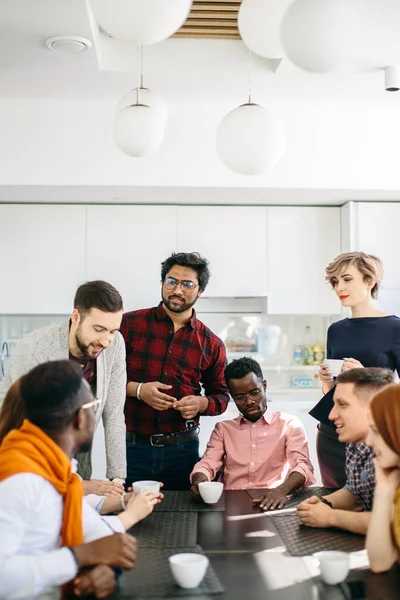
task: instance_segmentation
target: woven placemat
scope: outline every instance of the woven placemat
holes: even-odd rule
[[[177,546],[188,547],[194,547],[197,542],[197,514],[194,512],[183,513],[185,512],[161,512],[154,513],[131,528],[128,532],[136,537],[140,548],[148,547],[152,548],[173,547]]]
[[[139,549],[137,562],[133,570],[122,575],[120,579],[118,597],[141,598],[176,598],[213,595],[223,593],[224,589],[211,565],[209,564],[205,577],[197,588],[185,590],[178,586],[173,578],[168,561],[168,556],[181,552],[193,552],[205,554],[200,545],[190,548],[181,547],[177,548],[163,549],[149,548]]]
[[[225,500],[224,493],[216,504],[207,504],[200,500],[195,500],[189,491],[164,491],[164,500],[155,507],[155,511],[160,512],[216,512],[225,511]]]
[[[311,496],[315,496],[319,497],[323,496],[328,495],[334,491],[330,489],[321,487],[309,487],[311,488],[306,488],[293,493],[288,501],[283,508],[288,508],[293,507]],[[248,495],[253,499],[261,497],[266,493],[267,489],[249,489],[245,491],[247,491]]]
[[[346,552],[355,552],[364,549],[366,537],[337,529],[325,529],[309,527],[301,524],[296,514],[278,516],[271,513],[270,517],[281,538],[289,553],[294,556],[306,556],[324,550],[336,550]]]

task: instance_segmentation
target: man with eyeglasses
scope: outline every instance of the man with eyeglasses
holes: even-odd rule
[[[126,510],[120,516],[102,517],[84,501],[82,484],[75,472],[76,462],[72,457],[80,450],[88,450],[91,446],[95,429],[94,399],[89,384],[85,380],[80,366],[70,359],[43,363],[30,370],[21,380],[20,393],[25,419],[21,427],[8,433],[0,446],[0,599],[23,598],[44,598],[51,600],[60,598],[60,586],[63,586],[63,598],[87,596],[105,598],[114,591],[116,580],[115,568],[133,569],[137,551],[136,539],[124,532],[138,521],[134,508],[136,497],[130,500]],[[158,503],[154,494],[151,503]]]
[[[193,307],[207,286],[210,276],[208,261],[196,253],[174,253],[161,264],[161,292],[162,300],[157,307],[129,312],[124,315],[120,330],[125,340],[127,359],[127,395],[125,407],[127,460],[127,480],[129,485],[136,480],[156,479],[164,482],[164,489],[190,489],[189,476],[199,457],[198,425],[200,415],[214,416],[224,412],[230,399],[224,379],[224,370],[226,363],[226,352],[222,341],[197,318]]]
[[[231,362],[225,369],[225,379],[230,393],[241,415],[233,419],[217,423],[212,434],[203,458],[195,466],[191,474],[192,492],[196,497],[199,495],[198,484],[203,481],[212,481],[223,468],[222,480],[226,489],[245,489],[268,488],[267,492],[254,501],[264,510],[273,510],[284,506],[290,493],[302,487],[309,486],[315,482],[305,431],[300,421],[292,416],[271,410],[267,405],[266,391],[267,383],[263,377],[260,365],[253,358],[241,358]]]

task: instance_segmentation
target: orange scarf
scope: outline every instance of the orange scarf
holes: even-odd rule
[[[82,510],[83,486],[78,476],[71,472],[71,461],[61,448],[48,436],[41,429],[25,419],[20,429],[11,431],[4,439],[0,447],[0,481],[19,473],[30,473],[38,475],[52,484],[59,494],[63,497],[64,503],[61,534],[62,546],[74,546],[83,544]]]

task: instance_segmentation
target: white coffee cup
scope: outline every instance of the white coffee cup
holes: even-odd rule
[[[132,488],[135,493],[139,493],[144,490],[150,492],[156,493],[160,491],[160,482],[151,480],[140,480],[142,481],[137,481],[132,483]]]
[[[344,360],[342,359],[326,359],[325,358],[324,363],[327,367],[332,373],[334,377],[338,376],[340,374],[343,364]]]
[[[181,587],[187,589],[192,589],[198,586],[204,577],[210,560],[204,555],[196,553],[180,553],[169,556],[169,564],[176,583]]]
[[[210,504],[217,503],[222,494],[223,488],[223,482],[200,482],[198,485],[200,495],[205,503]]]
[[[313,557],[318,560],[322,579],[326,583],[332,585],[338,584],[346,579],[350,566],[350,561],[349,556],[347,553],[339,551],[322,551],[313,554]]]

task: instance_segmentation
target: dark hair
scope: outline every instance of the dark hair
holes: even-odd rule
[[[40,364],[27,373],[21,380],[20,387],[20,394],[26,417],[33,423],[44,430],[60,431],[68,424],[83,404],[84,393],[82,368],[76,362],[68,360],[59,360]]]
[[[4,438],[11,430],[20,428],[25,417],[25,413],[20,394],[20,378],[12,383],[5,396],[0,411],[0,445]]]
[[[252,358],[246,357],[234,360],[226,366],[224,373],[226,384],[228,385],[229,380],[234,379],[240,379],[244,377],[250,373],[254,373],[262,382],[263,378],[264,380],[262,371],[260,366],[258,362]]]
[[[341,373],[336,377],[335,384],[344,383],[354,383],[354,392],[357,396],[357,392],[365,390],[377,391],[387,385],[393,383],[393,374],[390,369],[372,367],[368,368],[355,368]]]
[[[208,267],[209,261],[196,252],[186,253],[180,252],[182,253],[172,253],[171,256],[161,263],[161,279],[163,283],[167,274],[173,266],[177,265],[190,268],[196,271],[197,273],[199,284],[199,290],[204,291],[209,281],[210,275],[210,271]]]
[[[74,300],[74,308],[76,309],[82,314],[86,313],[93,308],[95,308],[104,312],[115,313],[123,310],[123,301],[120,294],[111,284],[101,280],[97,280],[88,282],[82,285],[77,289]]]

